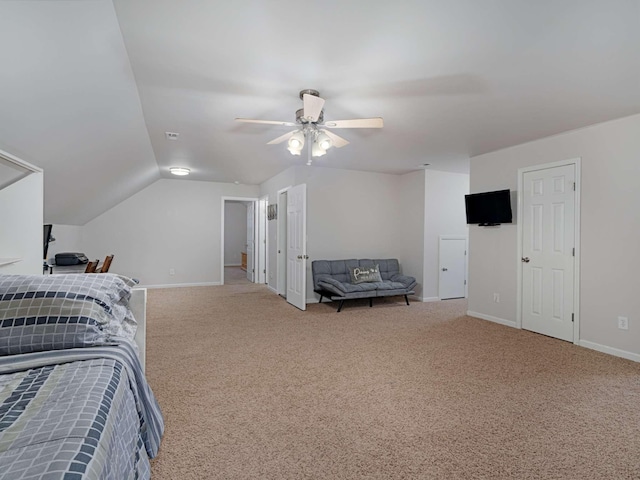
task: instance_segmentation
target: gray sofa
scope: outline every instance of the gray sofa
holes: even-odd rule
[[[341,311],[344,301],[348,299],[369,298],[369,306],[372,306],[373,297],[382,297],[403,295],[408,306],[409,304],[408,295],[416,293],[412,289],[417,285],[414,277],[407,276],[400,274],[399,263],[397,259],[350,259],[348,260],[317,260],[312,262],[312,273],[314,285],[314,291],[320,295],[320,304],[325,297],[340,302],[337,311]],[[352,283],[351,268],[367,268],[374,267],[379,266],[381,282]]]

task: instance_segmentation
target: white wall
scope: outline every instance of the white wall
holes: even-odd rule
[[[580,309],[580,339],[584,344],[596,348],[601,346],[640,356],[640,296],[638,292],[638,272],[640,268],[640,257],[637,253],[637,246],[640,235],[640,190],[637,183],[640,178],[640,114],[525,144],[471,159],[471,191],[476,192],[507,188],[517,190],[517,168],[580,157],[582,162]],[[469,310],[509,321],[515,321],[517,286],[517,225],[503,225],[499,228],[485,229],[478,227],[470,228],[470,253]],[[618,315],[629,317],[629,331],[617,329]],[[493,292],[500,293],[500,303],[493,303]]]
[[[418,284],[415,289],[415,296],[422,301],[423,295],[423,273],[424,255],[423,238],[425,230],[425,170],[420,170],[399,176],[399,196],[395,200],[398,204],[400,211],[395,244],[398,249],[398,257],[404,274],[415,277]]]
[[[246,252],[247,234],[247,206],[243,201],[225,201],[225,228],[224,232],[225,236],[224,243],[224,262],[225,266],[241,266],[241,252]]]
[[[56,253],[67,252],[81,252],[86,254],[90,260],[99,259],[90,254],[93,252],[85,252],[82,243],[82,233],[83,227],[72,225],[65,225],[53,224],[52,229],[52,235],[55,239],[55,241],[49,244],[48,255],[48,259],[54,259]],[[44,223],[48,223],[46,218]],[[103,256],[100,260],[104,260]]]
[[[403,272],[415,276],[420,282],[422,275],[422,257],[421,253],[424,198],[424,172],[420,171],[401,176],[395,175],[317,167],[292,167],[261,185],[261,194],[269,194],[270,199],[277,199],[277,190],[304,182],[307,186],[307,254],[311,257],[308,266],[307,298],[314,302],[318,297],[314,295],[311,273],[311,261],[321,259],[373,258],[399,258]],[[277,257],[276,227],[270,229],[270,274],[269,283],[272,288],[276,289]]]
[[[469,175],[431,170],[426,170],[424,201],[425,205],[424,236],[424,274],[423,299],[435,299],[439,297],[439,236],[444,235],[468,235],[468,228],[466,220],[464,195],[469,193]]]
[[[313,292],[313,284],[311,270],[311,261],[320,259],[399,258],[402,248],[402,239],[398,234],[402,209],[399,200],[401,191],[400,177],[395,175],[305,166],[296,169],[296,184],[307,184],[307,253],[310,257],[307,273],[307,299],[319,299]]]
[[[82,232],[82,250],[93,258],[102,258],[112,252],[115,256],[110,271],[139,279],[143,285],[204,284],[219,284],[221,280],[221,223],[222,197],[257,197],[259,188],[255,186],[184,180],[162,179],[157,181],[85,225]],[[176,272],[171,276],[170,269]]]
[[[0,190],[0,263],[5,263],[1,259],[14,258],[20,258],[20,262],[0,265],[0,274],[42,274],[43,270],[43,172],[34,172]],[[4,183],[0,178],[0,184]]]

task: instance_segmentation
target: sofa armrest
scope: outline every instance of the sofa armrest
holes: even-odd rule
[[[396,274],[391,277],[390,280],[394,282],[398,282],[404,285],[409,290],[416,286],[417,283],[415,278],[413,277],[400,274]]]
[[[344,296],[347,292],[343,284],[339,281],[334,279],[329,276],[322,276],[322,278],[319,278],[317,284],[320,287],[335,294],[340,296]]]

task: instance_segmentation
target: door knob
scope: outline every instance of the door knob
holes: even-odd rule
[[[304,260],[305,259],[309,259],[309,256],[307,255],[303,255]]]
[[[530,261],[529,257],[524,257],[520,260],[525,263],[529,263]]]
[[[449,270],[446,268],[442,268],[442,271],[446,271],[445,272]]]
[[[297,258],[298,259],[302,259],[303,258],[302,255],[298,255]]]

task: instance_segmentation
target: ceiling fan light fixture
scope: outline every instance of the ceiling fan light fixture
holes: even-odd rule
[[[326,151],[327,150],[331,147],[333,143],[332,141],[327,134],[321,131],[318,135],[316,139],[316,143],[320,146],[319,147]]]
[[[317,141],[313,143],[312,148],[312,156],[314,157],[318,157],[322,156],[326,154],[326,149],[323,149]]]
[[[290,138],[288,142],[288,150],[294,155],[300,155],[305,142],[304,132],[300,131],[295,132]]]
[[[190,169],[183,167],[172,167],[168,170],[174,175],[180,176],[184,176],[189,175],[190,171]]]

